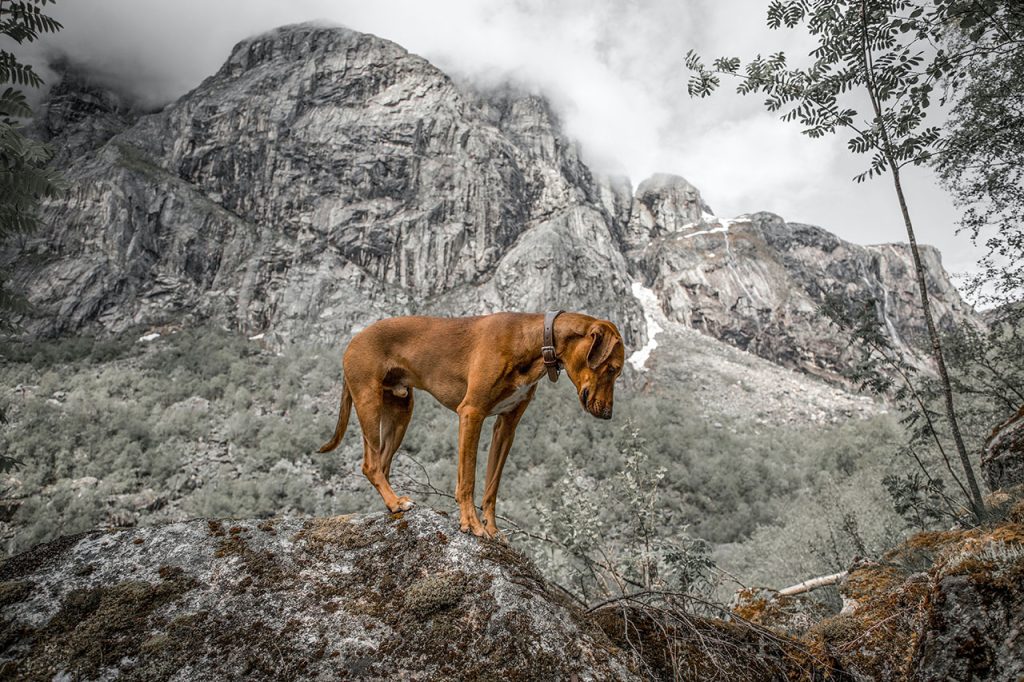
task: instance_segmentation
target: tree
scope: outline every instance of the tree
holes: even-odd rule
[[[947,97],[953,104],[944,134],[942,150],[932,162],[943,183],[964,211],[960,228],[970,234],[973,241],[988,250],[979,262],[980,270],[967,284],[979,302],[1004,305],[1004,311],[1018,319],[1024,310],[1021,306],[1005,306],[1024,298],[1024,4],[1008,0],[973,0],[949,11],[943,43],[948,54],[959,55],[959,69],[946,79]]]
[[[30,232],[39,226],[39,203],[43,198],[57,195],[62,190],[62,182],[56,170],[45,167],[53,154],[45,144],[25,137],[20,130],[20,119],[28,118],[33,114],[21,89],[9,85],[0,92],[0,249],[14,235]],[[0,0],[0,36],[5,36],[20,44],[36,40],[41,33],[58,31],[63,26],[41,12],[41,8],[53,0],[34,0],[7,2]],[[0,49],[0,87],[10,84],[17,86],[39,87],[43,82],[30,65],[22,63],[12,52]],[[21,308],[21,301],[6,289],[9,274],[0,268],[0,330],[10,327],[9,312]],[[19,461],[6,455],[0,455],[0,472],[18,466]],[[4,406],[0,404],[0,426],[7,422]]]
[[[812,64],[807,67],[789,68],[784,53],[753,59],[740,75],[740,59],[720,57],[708,69],[699,55],[689,51],[685,63],[694,74],[687,85],[690,96],[707,96],[720,86],[720,76],[739,77],[739,94],[764,93],[767,110],[781,113],[784,121],[799,121],[808,137],[817,138],[843,130],[852,134],[847,145],[853,153],[872,155],[868,169],[854,178],[859,182],[888,173],[891,178],[909,242],[933,361],[943,389],[945,414],[965,478],[973,513],[978,522],[985,517],[985,506],[960,429],[940,334],[933,320],[924,270],[909,209],[903,190],[901,173],[907,166],[927,163],[940,146],[940,128],[925,125],[926,112],[939,79],[949,76],[959,63],[935,45],[941,42],[945,18],[954,0],[940,0],[931,8],[909,0],[772,0],[768,9],[768,26],[773,29],[804,25],[819,44],[811,53]],[[865,98],[868,107],[866,116],[860,112]]]
[[[0,103],[0,248],[14,235],[32,232],[40,226],[39,207],[42,199],[56,196],[64,186],[57,171],[46,166],[53,152],[46,144],[27,137],[21,131],[21,120],[32,116],[32,111],[20,87],[39,87],[44,83],[30,64],[23,63],[11,52],[0,50]],[[36,40],[43,33],[53,33],[63,28],[60,23],[43,13],[43,8],[54,0],[22,0],[14,2],[0,0],[0,33],[21,45]],[[0,328],[9,325],[7,312],[20,307],[20,301],[6,289],[9,273],[0,270]]]

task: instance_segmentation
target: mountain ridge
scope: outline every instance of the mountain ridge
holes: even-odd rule
[[[113,331],[178,319],[211,320],[246,333],[268,333],[280,343],[299,338],[336,339],[379,317],[400,314],[473,314],[506,309],[576,308],[617,321],[630,347],[645,345],[648,333],[634,283],[651,288],[668,318],[789,367],[835,380],[847,364],[846,345],[816,312],[824,293],[882,300],[882,321],[905,354],[921,361],[916,342],[924,328],[913,302],[916,286],[897,247],[859,247],[822,230],[761,212],[728,220],[715,216],[697,188],[682,177],[659,173],[638,183],[593,174],[546,99],[512,84],[472,89],[394,43],[348,29],[305,24],[284,27],[238,42],[221,69],[159,112],[131,117],[84,86],[76,107],[74,83],[57,88],[62,106],[47,110],[46,126],[73,186],[68,198],[49,203],[45,217],[52,227],[5,260],[34,260],[39,266],[19,268],[14,281],[41,314],[22,320],[31,333],[53,335],[94,327]],[[944,273],[937,253],[925,248],[940,327],[973,316]],[[125,127],[110,136],[112,121]]]

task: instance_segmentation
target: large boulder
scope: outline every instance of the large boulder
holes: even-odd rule
[[[441,512],[419,510],[403,515],[371,514],[352,517],[224,522],[202,520],[132,530],[97,531],[58,540],[7,560],[0,567],[2,618],[0,645],[0,678],[37,679],[217,680],[230,679],[426,679],[606,680],[635,678],[628,655],[566,597],[549,587],[521,554],[498,542],[482,541],[458,532],[456,523]]]

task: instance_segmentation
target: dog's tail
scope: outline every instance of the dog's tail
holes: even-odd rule
[[[318,453],[324,453],[334,450],[340,443],[346,431],[349,419],[352,403],[352,399],[346,383],[343,383],[338,418],[335,430],[331,440],[319,448]]]

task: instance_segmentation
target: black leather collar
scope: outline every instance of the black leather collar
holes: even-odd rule
[[[562,366],[555,353],[554,328],[554,321],[563,311],[559,310],[557,311],[549,311],[545,314],[544,323],[543,345],[541,350],[548,377],[551,382],[556,382],[559,376]]]

